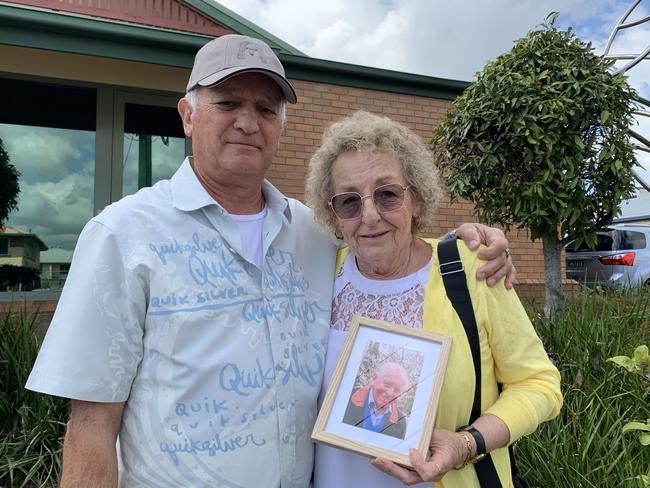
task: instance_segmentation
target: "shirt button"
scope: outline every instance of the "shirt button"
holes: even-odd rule
[[[289,443],[290,438],[289,434],[285,433],[282,437],[283,442],[285,443]]]

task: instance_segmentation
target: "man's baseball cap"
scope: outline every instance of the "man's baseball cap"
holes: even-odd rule
[[[284,68],[275,54],[269,46],[261,40],[241,35],[225,35],[212,40],[203,46],[197,53],[187,87],[188,92],[198,85],[206,87],[215,85],[235,76],[247,72],[257,72],[265,74],[274,80],[282,90],[287,101],[291,103],[297,103],[297,97],[294,89],[285,76]]]

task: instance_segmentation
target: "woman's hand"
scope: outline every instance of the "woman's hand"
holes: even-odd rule
[[[479,252],[479,258],[489,261],[478,269],[476,277],[479,280],[487,279],[488,286],[492,286],[498,282],[501,278],[505,277],[505,287],[511,290],[516,276],[516,270],[513,264],[508,247],[509,243],[502,230],[497,228],[490,227],[477,223],[466,223],[458,227],[455,231],[456,236],[462,239],[470,249],[475,250],[483,243],[486,247]]]
[[[411,449],[409,453],[410,460],[414,470],[408,469],[384,459],[378,458],[371,461],[373,465],[382,471],[400,480],[406,485],[411,485],[423,482],[433,482],[441,480],[446,473],[455,467],[461,466],[469,459],[473,459],[476,455],[476,443],[472,435],[440,429],[433,429],[429,450],[431,454],[430,458],[425,461],[416,449]],[[506,424],[499,418],[491,414],[484,414],[471,424],[482,434],[487,452],[507,445],[510,438],[510,432]],[[468,441],[470,444],[468,458]]]
[[[417,450],[410,449],[409,456],[414,470],[407,469],[383,458],[377,458],[371,461],[373,465],[385,473],[398,479],[407,486],[413,485],[418,483],[439,481],[448,471],[463,464],[467,458],[467,442],[462,434],[445,430],[435,429],[431,437],[430,446],[431,457],[425,461]]]

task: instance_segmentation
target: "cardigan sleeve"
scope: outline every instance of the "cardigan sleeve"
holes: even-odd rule
[[[501,384],[503,389],[497,400],[484,413],[493,414],[505,422],[509,429],[511,443],[535,430],[540,423],[551,419],[558,415],[563,401],[560,389],[560,374],[547,355],[546,351],[515,291],[506,289],[502,280],[493,287],[488,287],[484,281],[478,282],[474,278],[476,269],[482,264],[474,254],[462,246],[458,246],[463,248],[463,260],[466,264],[468,284],[473,298],[478,327],[485,330],[487,337],[488,351],[481,350],[481,354],[490,354],[493,359],[495,380]]]

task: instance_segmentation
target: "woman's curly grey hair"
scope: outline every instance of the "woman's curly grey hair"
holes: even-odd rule
[[[351,151],[375,153],[386,152],[393,152],[402,164],[407,184],[410,186],[420,207],[419,217],[413,219],[412,232],[422,231],[430,222],[443,194],[440,183],[438,170],[431,153],[416,134],[405,126],[386,117],[363,111],[359,111],[329,126],[324,132],[321,145],[310,160],[306,182],[305,192],[307,204],[313,209],[315,220],[332,234],[336,236],[336,227],[335,218],[328,209],[328,202],[333,193],[333,186],[331,170],[334,162],[344,152]]]

